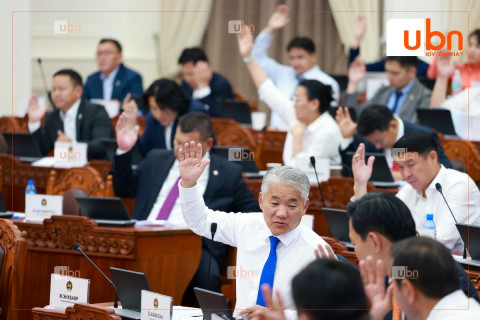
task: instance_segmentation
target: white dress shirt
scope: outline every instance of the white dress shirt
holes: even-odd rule
[[[164,203],[174,184],[177,180],[179,176],[179,162],[176,158],[170,170],[168,175],[163,184],[155,202],[147,219],[147,220],[151,221],[155,221]],[[187,226],[183,218],[178,198],[173,207],[170,215],[167,221],[169,224],[177,226]],[[202,196],[205,192],[208,182],[210,164],[208,164],[200,177],[197,181],[198,190]],[[202,159],[209,159],[210,157],[208,151]]]
[[[459,289],[451,293],[439,300],[430,312],[426,320],[476,320],[480,319],[480,305],[475,299],[467,297],[462,290]]]
[[[172,144],[171,140],[174,122],[173,120],[170,124],[164,127],[164,132],[166,149],[168,150],[172,150]]]
[[[299,122],[296,118],[293,102],[284,96],[280,90],[275,85],[269,78],[260,87],[258,91],[259,98],[269,106],[271,110],[276,112],[287,125],[288,129],[283,151],[283,161],[285,165],[294,165],[296,157],[313,156],[317,156],[330,159],[331,165],[336,165],[341,163],[341,158],[339,152],[339,148],[342,137],[340,130],[335,120],[326,112],[319,116],[316,120],[306,127],[303,138],[303,151],[299,153],[292,159],[293,145],[293,135],[290,128]]]
[[[111,100],[114,85],[114,81],[117,74],[119,70],[119,67],[118,67],[112,71],[107,78],[103,73],[100,73],[100,79],[102,80],[103,84],[103,99],[106,100]]]
[[[436,189],[435,184],[440,183],[442,187],[443,193],[458,223],[476,225],[480,225],[480,193],[478,188],[470,177],[466,174],[452,169],[447,169],[442,164],[439,172],[425,191],[426,199],[411,186],[407,184],[397,193],[397,197],[401,199],[411,211],[418,232],[422,235],[423,225],[426,219],[426,214],[429,213],[433,214],[437,232],[435,238],[453,252],[463,252],[464,245],[460,235],[456,228],[454,220],[440,193]]]
[[[211,237],[210,228],[212,222],[217,223],[217,231],[213,240],[237,247],[236,270],[244,270],[245,277],[236,277],[236,297],[235,316],[241,310],[256,305],[261,273],[270,252],[270,243],[269,238],[272,234],[266,224],[262,213],[228,213],[210,210],[206,206],[197,185],[191,188],[183,188],[179,182],[180,200],[184,219],[189,228],[198,235]],[[308,264],[315,259],[314,249],[320,244],[325,248],[329,245],[318,235],[301,222],[294,230],[276,237],[280,240],[277,249],[277,261],[273,286],[273,290],[279,290],[283,299],[286,308],[295,308],[291,292],[291,279]],[[296,313],[292,310],[286,310],[287,319],[296,319]]]
[[[295,71],[291,66],[283,65],[268,56],[268,50],[273,36],[264,31],[262,31],[256,38],[252,49],[252,53],[262,69],[267,75],[274,82],[277,87],[287,98],[292,99],[295,91],[299,83],[298,77],[301,77],[306,80],[318,80],[323,84],[332,86],[333,98],[338,102],[340,90],[338,83],[334,79],[324,72],[316,65],[312,69],[308,70],[301,75],[297,75]],[[282,130],[287,130],[290,128],[280,118],[275,112],[272,112],[270,126]],[[332,105],[336,105],[335,101]]]

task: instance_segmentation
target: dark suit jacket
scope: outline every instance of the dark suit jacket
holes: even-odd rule
[[[208,114],[212,117],[222,117],[219,109],[220,99],[233,99],[233,93],[232,88],[229,82],[226,78],[219,74],[214,72],[212,78],[210,82],[211,94],[199,100],[204,104],[209,106]],[[193,89],[182,79],[181,87],[184,92],[188,97],[193,98]]]
[[[340,150],[340,154],[342,159],[342,165],[349,174],[347,175],[352,176],[351,165],[352,156],[346,154],[351,152],[355,152],[361,142],[365,144],[365,151],[368,153],[383,153],[385,150],[375,148],[375,146],[365,139],[355,135],[354,140],[345,150]],[[437,135],[434,131],[427,127],[403,121],[404,127],[404,134],[413,131],[418,130],[427,132],[434,137],[438,147],[437,151],[440,163],[444,165],[447,168],[452,168],[452,164],[445,154]]]
[[[131,93],[132,97],[141,97],[143,93],[142,78],[138,73],[128,68],[121,64],[114,80],[111,100],[117,99],[122,103],[127,94]],[[99,71],[92,74],[88,77],[84,87],[83,97],[89,99],[103,99],[103,82],[100,77],[101,72]]]
[[[109,138],[113,137],[113,131],[110,119],[106,111],[103,106],[92,104],[83,98],[80,103],[77,115],[76,128],[76,132],[77,142],[84,142],[88,143],[87,152],[88,159],[106,159],[105,151],[101,141],[102,138]],[[59,109],[55,109],[46,116],[43,127],[33,133],[33,136],[38,144],[43,155],[47,154],[54,149],[54,145],[57,138],[57,131],[61,130],[65,132]]]
[[[116,196],[125,197],[136,197],[132,218],[140,220],[147,219],[165,180],[175,160],[173,152],[165,150],[152,150],[142,162],[136,171],[131,170],[131,152],[115,157],[114,162],[113,186]],[[204,196],[205,203],[210,209],[228,212],[260,212],[258,202],[247,187],[241,175],[241,167],[210,153],[210,165],[208,181]],[[226,265],[227,246],[217,242],[214,246],[213,254],[218,260],[223,270]],[[210,240],[203,238],[203,247],[210,251]]]

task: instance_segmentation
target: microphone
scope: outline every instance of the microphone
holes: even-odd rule
[[[242,140],[236,145],[241,146],[251,138],[253,138],[262,133],[266,131],[267,127],[268,126],[264,126],[262,129],[256,132],[249,136],[248,136]]]
[[[104,183],[110,174],[113,174],[114,170],[112,169],[110,169],[104,177],[102,177],[101,181],[94,187],[88,192],[86,196],[89,196],[99,188],[102,183]]]
[[[37,58],[37,62],[39,66],[40,72],[42,77],[44,89],[47,95],[49,101],[54,109],[56,108],[51,97],[51,92],[48,88],[46,81],[45,75],[41,58]]]
[[[437,190],[442,196],[442,197],[450,212],[456,224],[458,223],[445,197],[443,193],[441,184],[437,182],[435,185],[435,186]],[[464,242],[464,247],[463,258],[466,259],[467,255],[467,248],[465,243]]]
[[[96,268],[111,285],[113,286],[115,293],[114,308],[118,308],[118,297],[116,287],[114,283],[105,275],[91,259],[84,253],[79,244],[75,242],[74,244],[73,242],[73,249],[74,249],[79,252]]]
[[[325,199],[322,190],[319,180],[315,164],[316,164],[316,161],[314,156],[311,156],[310,158],[310,162],[312,165],[314,169],[315,174],[317,181],[317,185],[318,183],[319,190],[322,200],[323,207],[326,207],[325,203]]]
[[[213,245],[214,241],[213,241],[217,228],[217,223],[212,223],[211,226],[211,242],[209,258],[208,270],[207,279],[207,284],[205,289],[208,289],[210,273],[211,262],[213,251]]]

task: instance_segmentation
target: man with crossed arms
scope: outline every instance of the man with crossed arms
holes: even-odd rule
[[[322,238],[301,222],[302,217],[306,213],[309,202],[308,197],[310,186],[308,178],[301,170],[286,166],[272,169],[264,176],[259,197],[259,205],[263,213],[247,213],[227,214],[207,208],[197,186],[197,181],[208,163],[208,159],[202,160],[202,146],[192,141],[179,150],[179,167],[181,180],[179,182],[179,195],[183,217],[187,225],[197,234],[209,237],[212,223],[217,223],[217,229],[214,240],[237,247],[237,269],[245,269],[250,276],[236,279],[236,293],[237,301],[234,315],[246,315],[249,319],[259,317],[268,310],[259,286],[267,283],[282,296],[286,308],[295,308],[291,292],[291,279],[308,264],[316,258],[314,250],[321,247],[326,252],[333,253],[330,247]],[[285,310],[286,319],[297,319],[297,314],[292,310]]]

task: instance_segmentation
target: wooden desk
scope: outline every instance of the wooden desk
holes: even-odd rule
[[[77,319],[75,320],[86,319],[109,320],[121,320],[121,317],[115,314],[114,310],[105,307],[101,307],[97,305],[85,304],[76,304],[71,307],[67,307],[65,311],[59,310],[55,310],[40,308],[33,308],[32,312],[33,314],[33,319],[38,320],[70,320]]]
[[[186,229],[151,226],[122,228],[100,227],[93,221],[86,217],[68,216],[55,216],[40,223],[15,222],[28,244],[27,258],[25,262],[25,273],[21,295],[21,319],[31,319],[31,308],[49,304],[50,276],[58,266],[67,266],[70,271],[80,277],[90,279],[90,304],[114,300],[114,290],[96,269],[79,253],[72,249],[73,242],[80,243],[84,251],[106,275],[110,276],[109,267],[116,267],[145,273],[152,291],[172,296],[176,305],[180,305],[183,294],[198,268],[201,252],[201,237]]]

